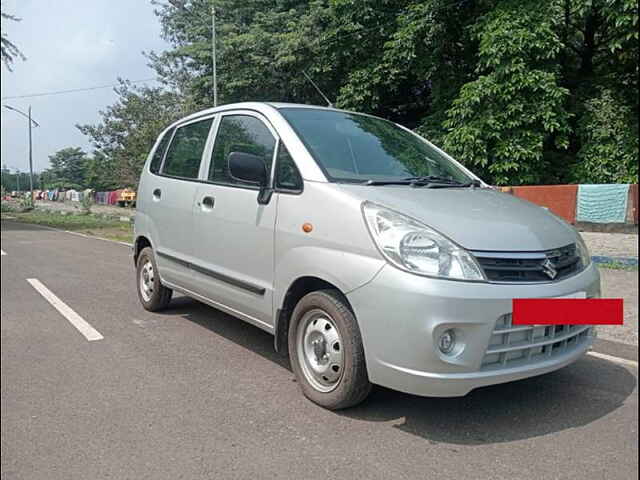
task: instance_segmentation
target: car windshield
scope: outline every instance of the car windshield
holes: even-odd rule
[[[438,179],[466,183],[474,180],[435,148],[418,137],[389,121],[365,115],[337,111],[295,107],[279,109],[296,132],[331,181],[344,182],[385,182],[402,181],[418,177],[427,177],[434,182]]]

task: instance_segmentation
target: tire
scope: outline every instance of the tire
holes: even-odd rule
[[[139,253],[136,268],[136,287],[139,299],[143,307],[147,310],[153,312],[159,311],[166,308],[170,302],[172,295],[172,290],[162,285],[158,272],[153,251],[150,247],[146,247]]]
[[[363,344],[357,322],[343,295],[336,290],[320,290],[308,294],[301,299],[294,309],[291,317],[288,334],[289,355],[291,366],[304,395],[316,404],[331,410],[344,409],[360,403],[368,396],[372,387],[367,375]]]

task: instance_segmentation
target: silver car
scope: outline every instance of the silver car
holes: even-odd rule
[[[328,108],[276,103],[241,103],[205,110],[177,122],[161,133],[143,168],[138,192],[134,251],[139,299],[146,310],[157,311],[168,306],[173,290],[187,295],[274,334],[276,351],[289,355],[291,366],[306,397],[330,410],[348,407],[363,401],[374,383],[416,395],[450,397],[461,396],[478,387],[516,380],[549,372],[574,362],[591,347],[594,329],[583,325],[519,326],[512,325],[512,298],[600,296],[600,277],[579,234],[573,227],[543,208],[492,189],[461,164],[424,139],[404,127],[376,117]]]

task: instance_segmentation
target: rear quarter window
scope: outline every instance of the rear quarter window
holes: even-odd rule
[[[161,139],[153,155],[149,168],[151,172],[156,174],[159,172],[166,149],[169,142],[171,138],[173,133],[173,129],[166,132]]]

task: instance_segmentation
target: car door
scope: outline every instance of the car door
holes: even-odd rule
[[[150,196],[146,204],[153,222],[153,239],[157,264],[163,281],[188,289],[193,287],[193,273],[189,266],[193,259],[193,207],[204,150],[213,121],[213,117],[193,121],[180,125],[175,129],[165,154],[159,173],[151,176],[150,183],[144,194]]]
[[[232,111],[223,113],[218,121],[212,154],[209,160],[206,182],[201,183],[197,190],[194,211],[195,238],[194,251],[197,258],[193,267],[199,284],[197,292],[261,327],[270,330],[273,324],[272,311],[274,259],[274,230],[278,198],[273,197],[268,204],[258,204],[259,187],[234,178],[229,174],[228,155],[232,152],[242,152],[261,156],[269,173],[269,182],[278,139],[276,132],[264,117],[253,111]]]

